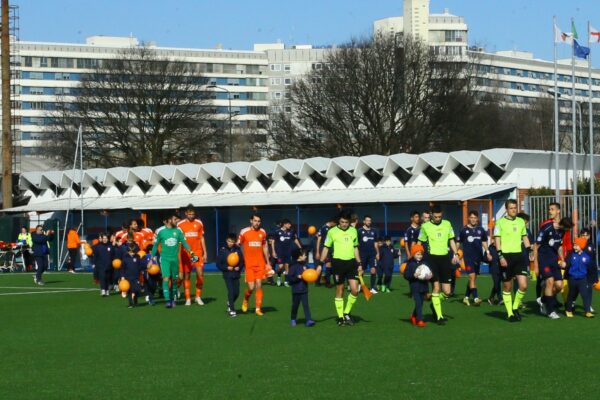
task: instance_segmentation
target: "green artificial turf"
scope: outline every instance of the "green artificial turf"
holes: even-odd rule
[[[266,287],[263,318],[251,313],[232,318],[225,315],[225,286],[220,275],[207,275],[204,294],[207,305],[164,309],[162,302],[153,307],[144,305],[131,310],[119,295],[101,299],[99,290],[79,291],[61,288],[94,288],[89,274],[50,273],[45,276],[47,284],[43,289],[33,285],[31,274],[0,274],[0,399],[349,399],[362,398],[385,399],[540,399],[595,398],[599,389],[598,354],[600,318],[585,319],[579,306],[574,318],[553,321],[539,315],[534,304],[533,284],[526,297],[527,309],[521,323],[510,324],[504,318],[504,306],[465,307],[459,295],[443,304],[449,323],[443,327],[429,324],[424,328],[414,328],[407,320],[413,306],[405,280],[395,275],[392,293],[375,295],[368,304],[361,295],[353,312],[359,322],[353,327],[336,327],[334,318],[333,289],[310,286],[310,302],[316,326],[309,329],[300,324],[294,328],[289,326],[291,296],[289,287]],[[489,292],[490,278],[480,277],[480,293],[484,298]],[[465,278],[460,278],[457,285],[457,294],[464,293]],[[595,295],[594,307],[600,311],[600,303]],[[429,303],[425,303],[424,312],[429,317]],[[63,290],[67,293],[36,293]]]

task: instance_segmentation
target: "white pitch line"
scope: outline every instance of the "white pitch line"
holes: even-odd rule
[[[83,292],[94,291],[98,289],[80,289],[78,290],[56,290],[50,291],[32,292],[28,292],[6,293],[0,293],[0,296],[11,296],[33,294],[38,294],[59,293],[68,293]]]
[[[0,286],[0,289],[19,289],[40,290],[52,290],[56,289],[73,290],[80,290],[85,289],[83,290],[88,290],[91,288],[84,288],[80,287],[76,288],[64,287],[49,287],[45,286],[39,287],[41,286],[35,287],[16,287],[4,286]]]

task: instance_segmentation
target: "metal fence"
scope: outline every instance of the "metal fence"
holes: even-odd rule
[[[577,233],[583,228],[592,228],[592,237],[595,238],[595,232],[597,224],[597,209],[600,199],[600,195],[595,195],[595,206],[596,210],[592,210],[592,195],[578,195],[576,200],[577,210]],[[530,228],[535,235],[538,231],[540,223],[548,218],[548,207],[550,203],[556,202],[556,196],[530,196],[525,198],[525,211],[531,216]],[[568,216],[573,217],[573,207],[575,204],[573,195],[561,195],[558,202],[561,206],[562,216]]]

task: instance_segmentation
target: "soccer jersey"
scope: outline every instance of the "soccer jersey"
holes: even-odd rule
[[[266,245],[266,241],[267,235],[264,229],[260,228],[256,230],[250,227],[248,227],[241,230],[238,241],[240,245],[242,245],[244,257],[244,264],[248,267],[265,267],[266,263],[264,257],[263,247]]]
[[[538,256],[540,261],[543,261],[544,264],[549,263],[555,263],[558,258],[558,250],[562,245],[563,235],[563,231],[554,227],[553,221],[546,221],[541,227],[536,239],[536,243],[538,246]]]
[[[156,241],[157,245],[152,248],[152,256],[155,256],[160,246],[161,260],[167,258],[165,259],[177,260],[179,255],[180,244],[189,251],[191,250],[185,239],[182,231],[177,228],[168,228],[166,227],[157,234]]]
[[[344,230],[336,226],[328,230],[324,246],[329,248],[333,248],[333,258],[341,260],[350,260],[355,258],[354,250],[358,245],[358,234],[356,228],[351,226]]]
[[[141,231],[144,237],[144,244],[143,248],[146,249],[148,246],[153,244],[155,239],[155,235],[151,228],[146,227],[142,229],[141,230]]]
[[[327,236],[327,234],[330,229],[330,227],[326,224],[319,229],[319,230],[316,236],[321,238],[319,251],[320,250],[322,250],[325,244],[325,240]]]
[[[365,229],[367,228],[362,227],[357,230],[358,234],[359,242],[359,250],[361,255],[376,255],[375,243],[378,236],[378,232],[376,228]]]
[[[292,250],[295,245],[295,240],[298,238],[294,230],[290,229],[285,230],[279,227],[274,233],[275,243],[275,250],[279,258],[283,257],[290,256]]]
[[[410,247],[412,244],[417,243],[420,232],[420,226],[414,227],[411,225],[405,232],[404,237],[405,243]]]
[[[204,234],[204,230],[203,223],[199,219],[195,219],[191,221],[185,219],[178,222],[177,227],[183,232],[185,239],[187,243],[194,253],[200,257],[203,255],[202,240]]]
[[[442,220],[439,224],[435,224],[429,221],[421,225],[420,232],[418,239],[421,242],[428,242],[429,252],[430,254],[443,256],[449,254],[448,246],[448,242],[450,239],[454,239],[454,232],[450,222],[446,220]]]
[[[482,244],[488,240],[487,234],[483,227],[479,226],[472,227],[467,225],[462,228],[459,234],[459,241],[463,250],[463,255],[465,259],[476,262],[482,260],[483,250]]]
[[[504,253],[521,253],[521,246],[522,238],[527,235],[526,226],[525,222],[522,218],[516,217],[513,219],[509,219],[506,215],[496,222],[494,233],[494,237],[500,237],[501,241],[501,246],[500,250]]]

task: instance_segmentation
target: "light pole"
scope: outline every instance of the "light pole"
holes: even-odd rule
[[[232,114],[231,95],[231,91],[226,88],[215,84],[211,84],[207,86],[207,88],[223,90],[227,93],[228,98],[229,124],[229,141],[228,145],[229,155],[229,162],[233,162],[233,152],[232,129]]]

